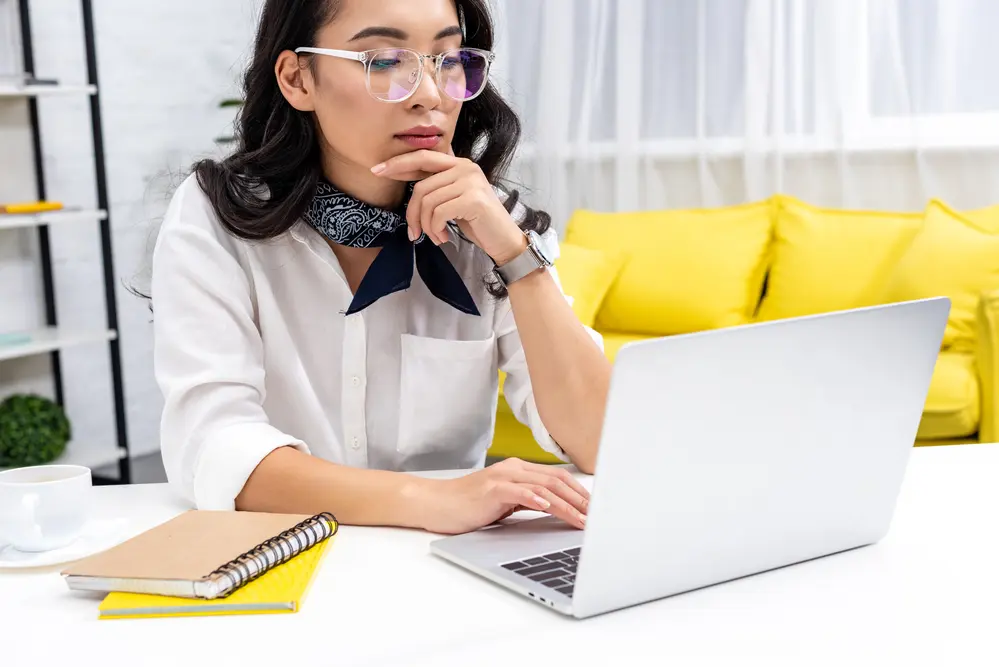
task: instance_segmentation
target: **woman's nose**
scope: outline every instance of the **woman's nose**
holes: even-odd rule
[[[411,106],[420,106],[431,109],[438,107],[442,101],[441,94],[436,81],[436,68],[435,63],[432,59],[426,58],[423,62],[423,75],[416,90],[409,99]]]

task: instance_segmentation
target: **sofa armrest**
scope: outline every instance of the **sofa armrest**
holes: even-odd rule
[[[977,315],[976,349],[975,354],[980,378],[982,403],[979,442],[999,442],[999,290],[983,294],[980,300]]]

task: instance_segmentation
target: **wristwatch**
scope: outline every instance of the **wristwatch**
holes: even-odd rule
[[[542,237],[533,230],[525,232],[528,242],[527,248],[517,257],[501,266],[494,267],[494,272],[502,285],[507,286],[540,269],[552,266],[554,261],[549,247]]]

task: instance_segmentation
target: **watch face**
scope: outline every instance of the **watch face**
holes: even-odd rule
[[[552,250],[547,242],[536,232],[530,229],[527,233],[529,243],[534,247],[537,252],[546,263],[548,265],[552,265],[554,261]]]

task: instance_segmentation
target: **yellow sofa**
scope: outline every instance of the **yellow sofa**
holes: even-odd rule
[[[953,304],[945,338],[931,384],[916,445],[999,441],[999,206],[960,214],[934,199],[921,214],[821,209],[780,194],[765,201],[727,208],[616,213],[577,211],[569,222],[556,268],[577,316],[602,334],[610,361],[626,342],[703,330],[938,295],[949,296]],[[557,460],[536,445],[529,429],[518,422],[501,394],[491,457],[515,456],[543,463]]]

